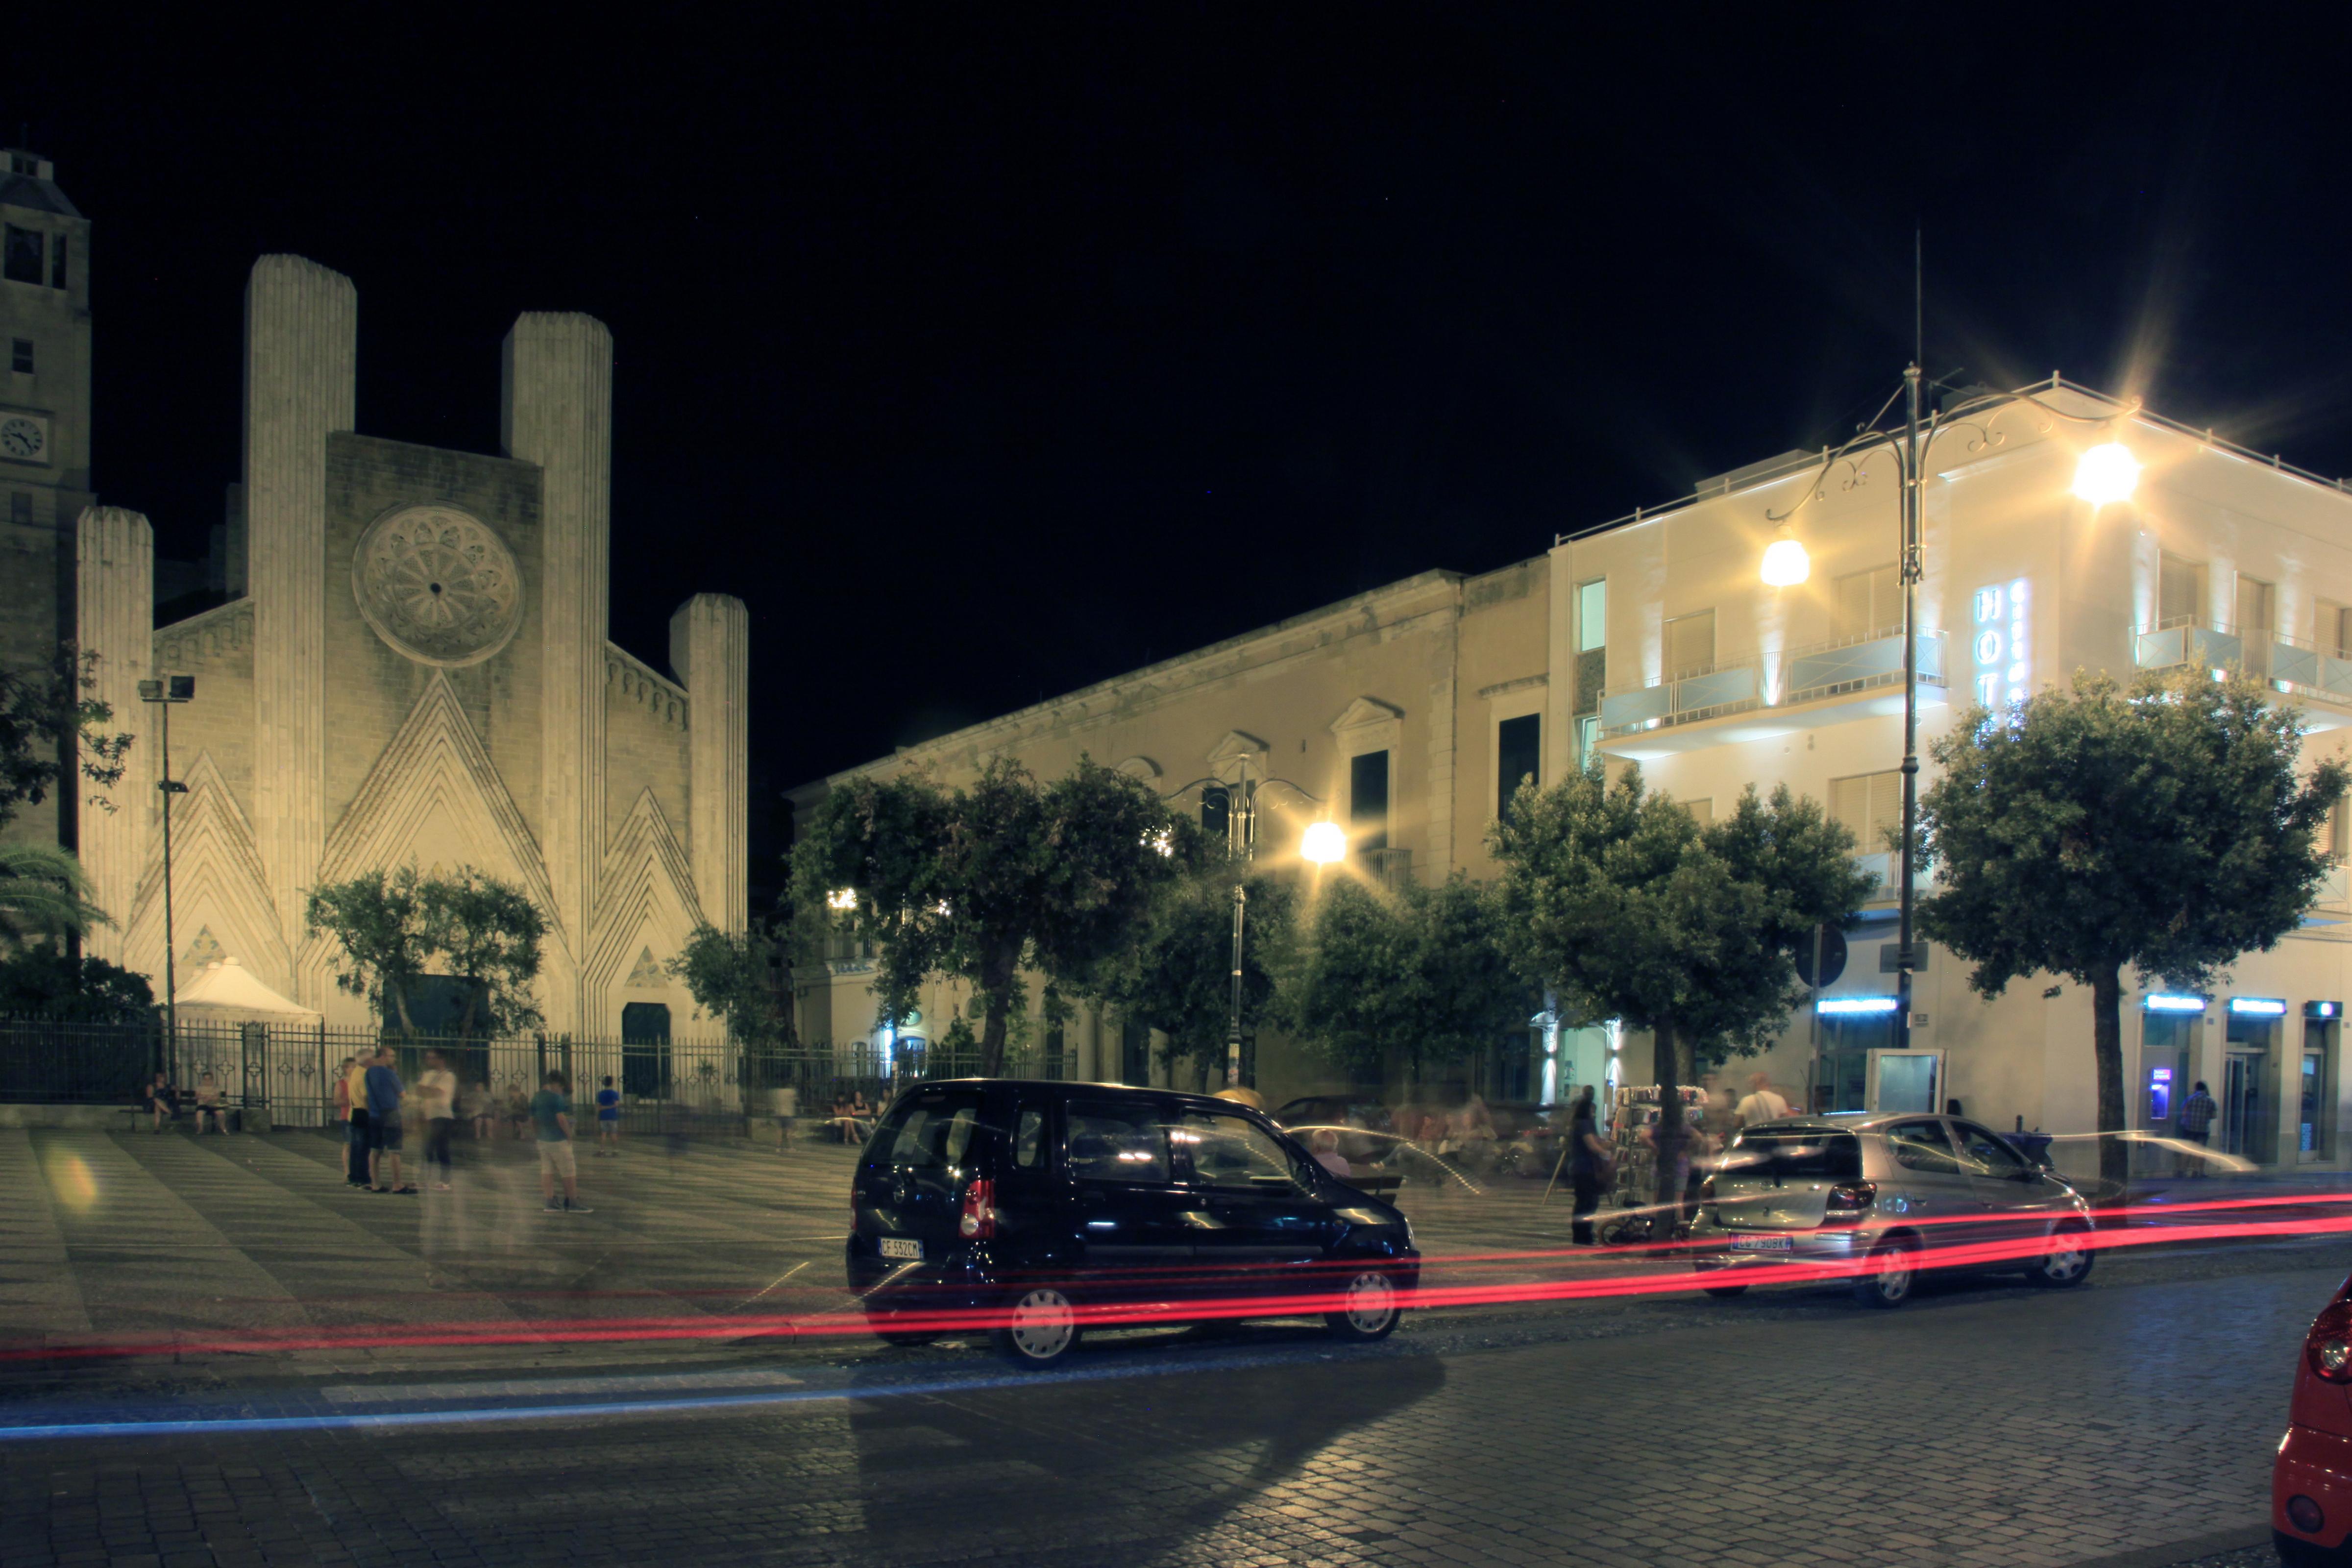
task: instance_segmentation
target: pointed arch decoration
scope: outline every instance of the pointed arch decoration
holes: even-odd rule
[[[177,797],[173,815],[172,895],[177,936],[184,942],[194,931],[209,929],[221,947],[275,989],[289,991],[293,982],[293,953],[288,940],[287,919],[276,906],[256,845],[252,823],[208,749],[180,774],[187,793]],[[148,973],[160,998],[164,985],[164,870],[160,831],[149,834],[150,853],[123,924],[126,966]]]

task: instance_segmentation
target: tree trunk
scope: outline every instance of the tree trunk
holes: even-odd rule
[[[2111,1201],[2120,1205],[2127,1201],[2131,1146],[2121,1135],[2127,1127],[2120,1019],[2121,1005],[2120,964],[2110,964],[2094,973],[2092,985],[2094,1038],[2097,1089],[2097,1121],[2100,1175],[2112,1190]]]
[[[1683,1195],[1679,1155],[1687,1136],[1679,1091],[1679,1062],[1674,1022],[1670,1017],[1660,1017],[1653,1024],[1654,1068],[1660,1097],[1660,1114],[1653,1135],[1656,1152],[1656,1197],[1662,1224],[1672,1223],[1668,1215],[1678,1217]]]
[[[979,1076],[992,1078],[1002,1076],[1008,1033],[1010,1004],[1018,968],[1018,949],[1009,957],[994,957],[984,962],[980,982],[984,1005]]]

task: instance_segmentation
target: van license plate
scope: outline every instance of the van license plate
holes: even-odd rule
[[[1728,1247],[1733,1251],[1783,1252],[1792,1250],[1790,1238],[1784,1236],[1735,1235],[1729,1238]]]
[[[920,1260],[922,1257],[922,1247],[919,1239],[886,1237],[879,1240],[879,1254],[884,1258]]]

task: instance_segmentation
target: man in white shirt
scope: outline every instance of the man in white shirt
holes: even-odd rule
[[[434,1186],[440,1191],[451,1191],[450,1138],[456,1109],[457,1081],[438,1049],[426,1052],[426,1067],[416,1085],[415,1097],[423,1105],[427,1118],[426,1164],[435,1173]]]
[[[1749,1079],[1750,1091],[1734,1109],[1741,1127],[1748,1127],[1787,1116],[1790,1112],[1787,1100],[1771,1089],[1766,1073],[1757,1072]]]

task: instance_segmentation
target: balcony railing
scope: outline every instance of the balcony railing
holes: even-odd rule
[[[1779,659],[1782,678],[1778,697],[1767,700],[1764,656],[1751,655],[1605,694],[1599,712],[1604,739],[1691,723],[1759,709],[1791,709],[1881,687],[1901,687],[1902,641],[1899,630],[1876,632],[1786,650]],[[1917,637],[1917,684],[1940,688],[1946,684],[1943,634],[1932,633]]]
[[[2325,648],[2305,640],[2274,634],[2271,639],[2269,674],[2273,681],[2337,702],[2352,704],[2352,660],[2332,648]]]
[[[2141,669],[2158,670],[2188,666],[2213,669],[2238,669],[2245,667],[2245,640],[2217,624],[2192,617],[2171,617],[2137,634],[2135,640],[2135,665]]]

